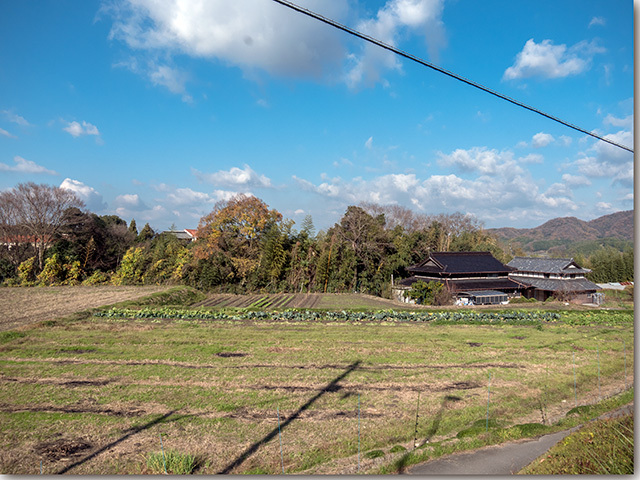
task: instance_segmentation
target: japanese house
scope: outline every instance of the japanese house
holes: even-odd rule
[[[513,280],[524,285],[523,296],[541,301],[545,300],[552,296],[562,300],[580,303],[601,303],[603,295],[597,291],[602,289],[584,277],[590,270],[580,266],[572,259],[556,259],[542,258],[516,257],[506,265],[514,269],[508,276]]]
[[[433,281],[442,283],[454,297],[459,299],[466,298],[475,303],[489,304],[505,302],[510,297],[519,295],[522,288],[521,284],[509,278],[509,274],[515,271],[515,268],[505,265],[499,261],[489,252],[433,252],[421,263],[406,268],[411,276],[392,286],[393,297],[399,301],[409,302],[405,294],[415,282],[420,281],[427,283]]]

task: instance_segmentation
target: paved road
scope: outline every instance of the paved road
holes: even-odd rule
[[[566,436],[580,428],[579,426],[571,429],[543,436],[534,440],[512,442],[496,446],[487,447],[471,452],[455,454],[414,466],[406,472],[412,475],[466,475],[470,474],[481,475],[507,475],[516,473],[542,455]],[[633,412],[633,403],[612,412],[599,418],[608,418],[626,413]]]

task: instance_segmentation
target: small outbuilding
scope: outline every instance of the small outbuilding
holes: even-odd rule
[[[460,300],[460,304],[467,305],[495,305],[508,303],[509,296],[504,292],[493,290],[483,290],[485,291],[465,292],[458,293],[458,299]]]

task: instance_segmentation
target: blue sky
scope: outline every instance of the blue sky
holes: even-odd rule
[[[339,221],[348,206],[366,202],[402,205],[423,214],[472,213],[488,227],[532,227],[558,216],[574,216],[586,220],[633,207],[633,155],[498,99],[434,71],[398,57],[268,0],[170,0],[159,2],[148,0],[24,0],[0,3],[0,190],[30,181],[73,189],[95,214],[115,214],[162,231],[174,223],[178,228],[194,228],[216,203],[238,193],[251,193],[299,224],[310,213],[317,229],[325,229]],[[633,148],[633,2],[629,0],[521,0],[517,1],[433,0],[297,0],[299,4],[435,64],[597,134]]]

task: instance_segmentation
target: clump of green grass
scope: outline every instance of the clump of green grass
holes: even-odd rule
[[[614,419],[597,421],[583,428],[579,431],[567,437],[552,449],[540,460],[528,466],[519,473],[530,475],[583,474],[625,475],[634,473],[634,423],[633,414]]]
[[[5,332],[0,332],[0,343],[7,343],[18,338],[21,338],[26,336],[26,334],[22,332],[16,331],[3,331]]]
[[[173,450],[168,450],[164,452],[152,452],[146,455],[146,465],[151,474],[164,474],[166,466],[166,474],[181,475],[191,474],[198,467],[198,458],[194,455],[186,454]]]
[[[385,455],[384,451],[380,450],[373,450],[364,454],[364,457],[368,459],[372,459],[381,457]]]
[[[486,419],[476,421],[470,428],[461,431],[456,435],[459,439],[470,436],[474,436],[483,433],[487,432],[487,423]],[[497,422],[493,419],[489,419],[488,424],[488,429],[494,429],[498,427]]]

